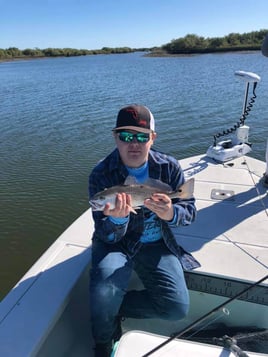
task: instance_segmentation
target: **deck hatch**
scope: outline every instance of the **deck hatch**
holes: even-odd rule
[[[235,194],[233,190],[216,189],[212,189],[211,194],[211,198],[217,200],[234,200],[234,194]]]

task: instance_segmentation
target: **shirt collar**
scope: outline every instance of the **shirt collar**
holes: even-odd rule
[[[118,149],[116,148],[111,154],[111,158],[109,161],[109,171],[112,172],[116,170],[119,170],[120,174],[124,177],[126,178],[128,175],[128,171],[126,167],[123,163],[120,157]],[[160,179],[161,175],[161,164],[160,166],[154,150],[150,150],[149,153],[148,159],[149,173],[149,177]]]

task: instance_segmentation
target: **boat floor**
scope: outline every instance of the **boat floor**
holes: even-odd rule
[[[201,273],[205,273],[253,282],[257,281],[267,274],[268,264],[268,200],[267,189],[262,184],[261,180],[265,171],[264,163],[250,157],[240,157],[224,164],[220,164],[205,156],[201,156],[182,160],[181,162],[186,178],[195,177],[195,195],[198,212],[196,222],[189,226],[181,229],[180,240],[183,247],[194,255],[203,265],[197,271]]]

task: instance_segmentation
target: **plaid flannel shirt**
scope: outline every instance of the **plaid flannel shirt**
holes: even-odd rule
[[[148,212],[147,208],[143,207],[137,210],[137,215],[130,213],[129,218],[124,224],[117,224],[112,221],[100,211],[93,211],[93,217],[95,224],[95,229],[93,237],[93,245],[95,239],[99,239],[109,244],[120,244],[121,248],[130,256],[134,256],[143,243],[139,241],[144,228],[144,217]],[[170,223],[159,218],[161,227],[163,240],[171,252],[177,256],[185,270],[190,270],[200,266],[199,262],[189,253],[184,250],[180,245],[174,233],[179,232],[180,226],[185,226],[194,221],[196,215],[195,198],[185,200],[175,199],[173,203],[176,219]],[[120,158],[119,151],[116,149],[101,161],[97,165],[92,171],[89,177],[89,198],[91,198],[98,192],[110,187],[123,184],[129,173]],[[176,159],[170,156],[151,149],[148,156],[149,177],[160,180],[168,184],[175,190],[185,182],[184,175],[180,165]]]

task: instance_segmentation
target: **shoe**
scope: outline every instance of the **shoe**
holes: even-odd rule
[[[112,342],[107,342],[109,343],[97,344],[96,345],[94,350],[95,352],[94,356],[97,357],[110,357],[112,352]]]

